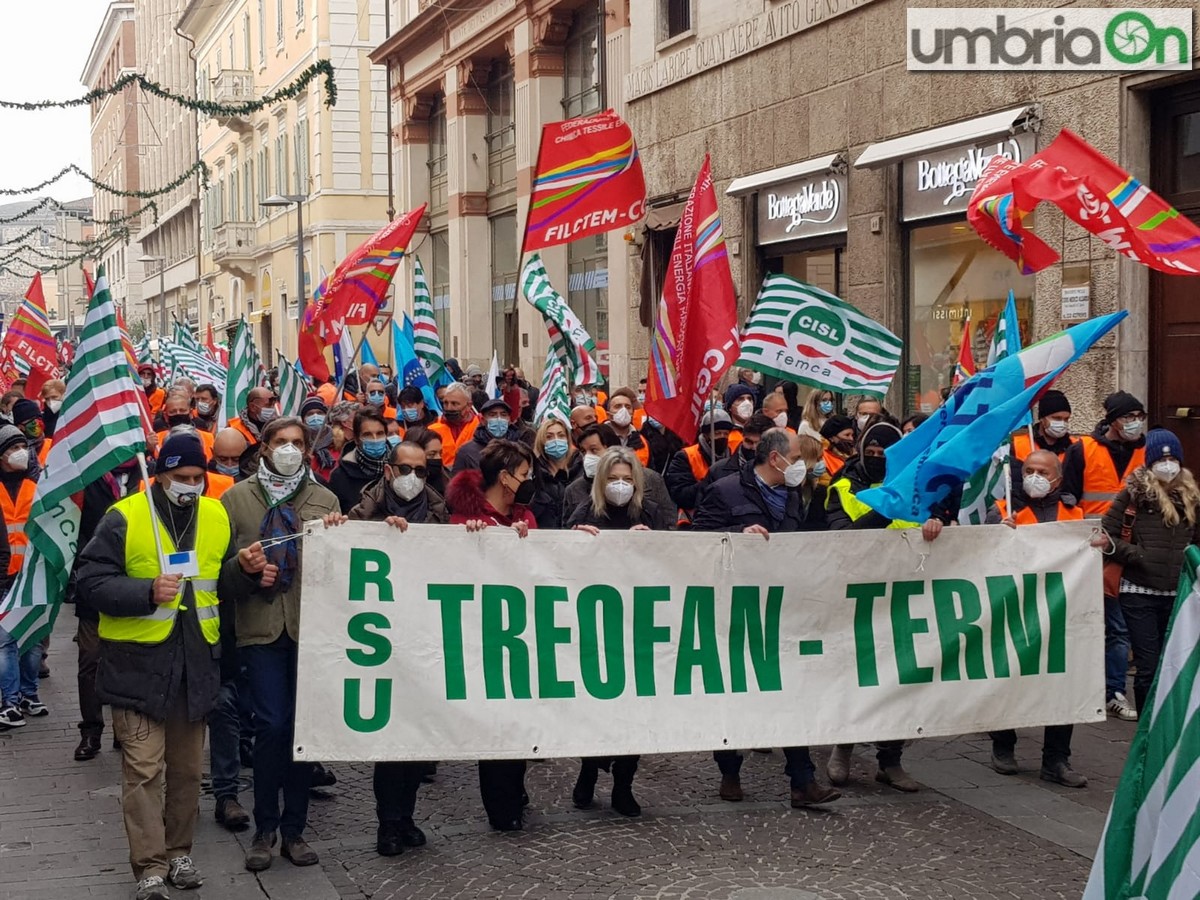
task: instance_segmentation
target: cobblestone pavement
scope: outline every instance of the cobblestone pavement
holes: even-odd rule
[[[386,860],[374,854],[374,817],[369,765],[335,764],[340,782],[312,804],[309,838],[322,857],[321,868],[297,869],[282,859],[256,878],[242,868],[242,847],[249,835],[232,836],[213,822],[211,797],[204,796],[194,858],[208,879],[194,900],[334,900],[338,898],[679,898],[683,900],[804,900],[845,898],[1078,898],[1135,725],[1113,721],[1076,728],[1074,764],[1092,780],[1087,790],[1069,790],[1039,781],[1040,732],[1023,732],[1017,753],[1022,774],[1000,777],[987,766],[991,742],[983,735],[921,741],[906,750],[906,765],[928,788],[910,796],[876,785],[871,749],[858,747],[852,781],[841,801],[819,810],[790,810],[781,753],[746,752],[743,803],[724,803],[715,796],[720,777],[706,753],[644,758],[634,787],[645,813],[639,820],[627,820],[608,809],[609,777],[601,773],[595,810],[577,811],[569,803],[577,762],[564,759],[531,764],[526,781],[532,804],[524,833],[491,833],[479,803],[475,766],[443,763],[433,784],[422,788],[417,819],[429,836],[429,846]],[[77,764],[71,754],[78,739],[73,620],[67,612],[56,630],[42,693],[53,714],[0,737],[0,899],[129,898],[133,893],[119,803],[119,757],[108,740],[98,760]],[[814,751],[820,770],[827,754]]]

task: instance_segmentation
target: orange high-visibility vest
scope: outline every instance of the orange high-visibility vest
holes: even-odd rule
[[[0,507],[3,511],[7,528],[7,538],[11,554],[7,575],[16,575],[22,567],[28,542],[24,527],[30,514],[37,484],[31,479],[26,478],[22,483],[15,502],[6,489],[0,487]]]
[[[1081,440],[1084,456],[1083,495],[1078,503],[1086,518],[1098,518],[1104,515],[1123,486],[1126,474],[1144,465],[1145,457],[1144,446],[1134,451],[1126,471],[1118,473],[1108,449],[1093,437],[1085,435]]]
[[[1059,501],[1055,521],[1071,521],[1082,520],[1084,516],[1083,510],[1078,506],[1068,507]],[[1016,525],[1028,525],[1039,524],[1038,520],[1031,507],[1027,506],[1016,513],[1013,518]],[[1006,500],[997,500],[996,504],[1002,518],[1008,518]]]
[[[1024,429],[1013,434],[1011,439],[1012,443],[1012,452],[1013,458],[1019,462],[1023,462],[1034,449],[1042,449],[1034,444],[1030,439],[1028,429]],[[1057,454],[1061,462],[1065,456],[1065,452]],[[1071,437],[1069,443],[1074,444],[1079,438]]]
[[[238,431],[245,437],[250,447],[258,444],[259,440],[249,429],[243,422],[241,418],[234,418],[229,420],[228,427]]]
[[[445,430],[437,429],[443,436],[443,445],[442,449],[443,467],[447,472],[452,468],[459,449],[472,440],[481,418],[477,413],[462,429],[455,438],[452,428],[443,416],[438,423]]]
[[[205,453],[206,461],[211,461],[213,453],[213,448],[215,437],[211,432],[198,430],[197,434],[201,441]],[[165,443],[169,436],[169,431],[157,432],[158,445],[160,449]]]
[[[695,444],[683,449],[694,477],[697,484],[701,483],[707,475],[710,469],[710,465],[705,459],[699,445]],[[680,508],[678,513],[677,526],[682,527],[690,525],[690,517],[694,510],[687,510]]]

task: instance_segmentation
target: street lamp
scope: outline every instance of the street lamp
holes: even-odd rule
[[[288,195],[276,194],[262,201],[259,205],[269,208],[285,208],[295,203],[297,214],[296,273],[296,294],[298,314],[297,335],[297,353],[299,349],[299,332],[303,329],[305,296],[304,281],[304,268],[303,264],[304,242],[302,204],[308,198],[304,195]],[[286,317],[286,308],[283,313]]]
[[[139,257],[137,261],[141,263],[158,263],[158,270],[160,286],[159,291],[159,306],[160,324],[159,331],[161,337],[167,337],[167,317],[165,291],[165,268],[166,258],[146,254]]]

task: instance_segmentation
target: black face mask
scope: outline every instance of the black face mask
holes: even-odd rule
[[[854,450],[854,440],[840,440],[832,442],[831,446],[839,452],[847,456],[852,454]]]
[[[440,458],[435,460],[427,460],[426,464],[427,470],[427,478],[431,481],[439,480],[442,476],[443,468],[443,464]]]
[[[749,448],[743,445],[739,448],[738,452],[741,459],[746,462],[750,462],[754,460],[756,455],[756,448]]]
[[[886,474],[886,469],[887,463],[886,458],[874,457],[867,456],[863,458],[862,462],[863,468],[869,480],[872,484],[882,482]]]
[[[462,416],[462,410],[452,410],[446,409],[442,412],[445,418],[448,422],[457,422],[461,420]]]
[[[515,493],[514,498],[515,503],[521,505],[527,505],[532,500],[536,490],[536,486],[533,479],[527,479],[520,484]]]
[[[192,420],[190,415],[186,414],[179,414],[177,415],[167,416],[166,421],[169,427],[177,427],[177,426],[190,424]]]
[[[727,455],[728,447],[728,439],[717,438],[713,443],[715,457],[720,458]]]

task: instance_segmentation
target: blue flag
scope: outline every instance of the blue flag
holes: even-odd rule
[[[403,324],[397,324],[394,319],[392,323],[394,351],[397,375],[401,389],[411,386],[418,387],[421,391],[428,409],[440,414],[441,410],[434,388],[429,382],[424,369],[417,355],[413,340],[413,327],[407,313],[401,312]]]
[[[368,340],[364,339],[361,345],[360,356],[362,365],[370,364],[378,368],[379,365]]]
[[[1086,321],[1033,345],[977,373],[961,385],[942,407],[903,440],[887,449],[887,475],[881,486],[862,491],[857,498],[887,518],[920,522],[928,518],[933,507],[986,464],[997,447],[1008,439],[1041,393],[1073,362],[1128,315],[1125,310]]]

